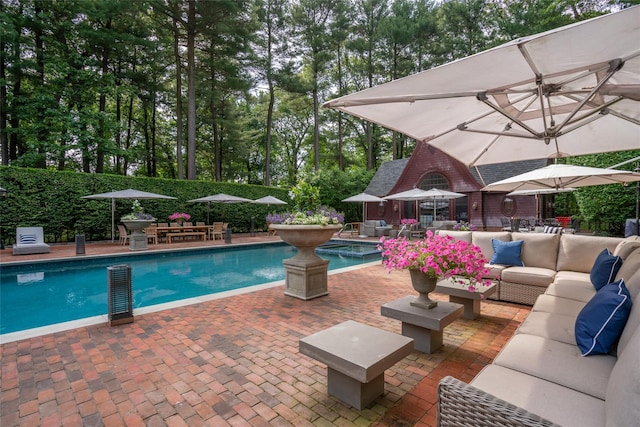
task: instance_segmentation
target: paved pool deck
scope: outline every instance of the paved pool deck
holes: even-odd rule
[[[433,354],[414,352],[385,373],[385,394],[360,412],[327,395],[326,366],[298,352],[298,339],[347,320],[353,320],[400,334],[400,322],[380,316],[380,305],[414,293],[407,272],[387,273],[380,264],[329,275],[329,295],[305,302],[284,295],[284,285],[136,316],[134,323],[115,327],[99,324],[6,343],[0,346],[0,422],[2,426],[409,426],[436,426],[436,385],[443,376],[451,375],[468,382],[493,359],[529,312],[531,307],[493,301],[481,301],[482,316],[474,320],[458,319],[444,330],[444,346]],[[51,254],[18,257],[22,260],[77,256],[73,245],[54,245]],[[126,253],[127,248],[109,243],[88,244],[86,254]],[[246,243],[280,239],[263,235],[253,236],[233,236],[233,243]],[[151,250],[171,248],[180,249],[204,243],[161,244]],[[0,262],[14,261],[10,248],[0,252]],[[432,294],[435,299],[446,300],[446,295]],[[206,244],[225,244],[220,240]]]

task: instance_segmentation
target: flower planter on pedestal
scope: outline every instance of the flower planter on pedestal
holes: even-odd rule
[[[285,242],[297,248],[298,252],[295,257],[282,261],[286,271],[285,286],[285,295],[307,300],[328,294],[327,275],[329,261],[316,255],[315,248],[329,240],[336,231],[340,229],[342,225],[296,225],[272,224],[269,229],[277,231],[277,235]]]
[[[431,300],[428,294],[435,290],[438,279],[429,276],[425,273],[417,269],[409,269],[413,288],[419,293],[419,297],[409,303],[410,305],[421,308],[430,309],[437,306],[437,301]]]
[[[147,250],[147,242],[148,240],[146,234],[144,233],[144,229],[150,226],[153,221],[151,220],[120,220],[131,233],[129,236],[129,248],[134,251],[139,250]]]

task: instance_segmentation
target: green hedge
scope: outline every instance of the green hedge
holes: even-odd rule
[[[255,185],[201,181],[172,180],[99,174],[90,174],[12,167],[0,167],[0,187],[7,189],[7,196],[0,200],[0,233],[5,244],[15,243],[15,229],[19,226],[43,226],[46,242],[58,242],[73,241],[76,234],[84,234],[87,240],[91,241],[111,239],[111,204],[109,199],[101,200],[83,199],[82,196],[121,190],[129,188],[176,197],[176,200],[139,200],[146,212],[151,214],[161,222],[168,221],[167,217],[174,212],[188,212],[194,221],[207,221],[207,203],[189,203],[188,200],[221,193],[253,199],[271,195],[289,203],[288,190]],[[210,222],[217,221],[228,222],[234,232],[250,232],[252,216],[257,231],[266,229],[265,217],[269,212],[284,211],[288,206],[272,206],[246,203],[234,204],[210,203]],[[116,224],[121,216],[131,211],[132,200],[116,200]]]

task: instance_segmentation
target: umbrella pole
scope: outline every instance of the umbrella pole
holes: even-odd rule
[[[115,199],[113,198],[112,197],[111,202],[112,219],[111,236],[111,242],[114,243],[115,241]]]

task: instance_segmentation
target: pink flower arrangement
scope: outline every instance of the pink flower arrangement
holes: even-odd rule
[[[451,278],[462,284],[467,284],[469,291],[475,291],[477,283],[488,287],[492,282],[486,278],[490,272],[484,265],[488,262],[479,247],[446,235],[434,235],[431,231],[427,231],[426,238],[415,241],[410,241],[404,238],[392,239],[382,238],[378,247],[382,252],[384,266],[389,270],[418,269],[432,278],[442,279]]]
[[[401,219],[401,224],[404,225],[413,225],[417,224],[417,220],[415,219]]]
[[[188,214],[183,212],[176,212],[168,216],[169,220],[174,221],[180,220],[181,219],[185,221],[187,221],[192,217]]]

